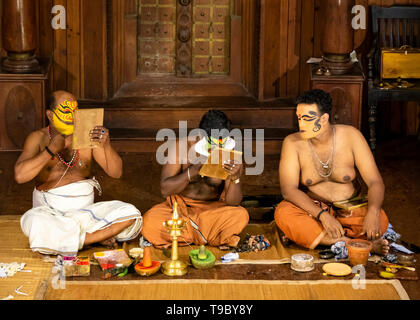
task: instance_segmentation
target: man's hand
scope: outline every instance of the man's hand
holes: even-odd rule
[[[381,234],[380,213],[376,212],[372,210],[368,210],[368,211],[365,217],[363,225],[363,234],[366,234],[368,240],[375,240],[379,238],[380,238]]]
[[[240,178],[243,174],[243,164],[238,163],[232,160],[229,160],[223,164],[223,166],[226,171],[226,172],[230,174],[232,180],[236,180]]]
[[[64,136],[60,134],[56,134],[56,135],[52,137],[48,146],[49,149],[55,154],[59,153],[60,152],[64,149],[66,144],[66,140]]]
[[[198,164],[191,165],[187,170],[189,170],[190,174],[190,180],[192,180],[199,175],[199,173],[203,165],[202,163],[198,163]]]
[[[324,228],[329,236],[334,239],[338,239],[342,237],[345,233],[340,223],[337,219],[327,212],[325,212],[321,215],[320,220]]]
[[[102,126],[98,126],[91,130],[90,133],[90,137],[92,142],[97,142],[99,143],[101,148],[110,143],[109,132],[110,131],[106,128]]]

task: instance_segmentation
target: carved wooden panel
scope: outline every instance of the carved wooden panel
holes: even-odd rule
[[[175,54],[176,24],[177,0],[139,0],[139,37],[138,56],[139,60],[138,67],[138,73],[143,74],[160,73],[167,74],[171,74],[175,73]]]
[[[363,78],[360,83],[330,82],[321,82],[313,81],[313,89],[321,89],[330,93],[333,101],[332,118],[330,123],[337,124],[342,124],[351,125],[361,130],[362,104],[363,82]]]
[[[8,94],[4,106],[5,110],[6,130],[7,135],[13,144],[18,147],[22,147],[26,138],[36,127],[36,103],[30,90],[21,85],[18,85],[11,90]]]
[[[192,48],[192,16],[193,1],[189,0],[179,0],[177,8],[177,27],[176,60],[176,75],[182,77],[186,77],[191,75],[192,68],[191,64]]]
[[[138,74],[175,74],[179,77],[188,77],[194,75],[204,76],[213,74],[228,75],[230,68],[230,28],[231,0],[139,0],[138,61]]]
[[[27,81],[16,79],[4,79],[3,75],[0,75],[0,150],[21,150],[27,136],[33,131],[42,128],[45,114],[45,80],[34,81],[34,80]]]
[[[230,33],[230,18],[231,4],[230,0],[194,0],[193,25],[193,64],[193,74],[201,75],[220,74],[229,74],[230,67],[229,63]]]

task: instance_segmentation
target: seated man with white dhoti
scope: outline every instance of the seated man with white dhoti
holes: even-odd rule
[[[113,201],[94,203],[94,190],[95,186],[100,192],[100,185],[94,178],[90,180],[92,161],[96,161],[111,178],[120,178],[122,174],[122,160],[111,145],[108,130],[103,127],[94,127],[90,133],[91,140],[99,143],[99,148],[89,149],[73,150],[72,143],[72,137],[74,126],[74,111],[77,107],[77,102],[72,94],[62,91],[53,93],[49,108],[46,112],[49,122],[49,126],[32,133],[27,137],[22,152],[15,165],[15,180],[21,184],[34,180],[36,186],[33,192],[33,208],[26,212],[21,219],[21,227],[24,233],[29,239],[31,250],[46,254],[74,255],[85,246],[95,243],[101,243],[115,248],[116,241],[126,241],[134,238],[139,235],[142,227],[142,216],[138,209],[132,205],[118,201]]]

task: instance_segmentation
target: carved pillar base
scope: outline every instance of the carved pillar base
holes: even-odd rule
[[[35,55],[27,53],[28,54],[13,54],[9,53],[7,57],[3,60],[2,69],[7,72],[20,74],[29,73],[33,73],[39,71],[40,67],[38,60],[35,57]]]
[[[351,58],[349,54],[341,55],[331,55],[327,54],[323,56],[323,61],[322,65],[330,70],[331,74],[336,75],[341,75],[349,73],[352,70],[354,66],[354,62],[351,61]]]

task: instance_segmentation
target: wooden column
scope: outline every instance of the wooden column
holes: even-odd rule
[[[7,57],[3,62],[3,70],[13,73],[30,73],[39,69],[39,63],[34,55],[37,45],[36,41],[37,37],[36,30],[36,5],[34,0],[2,0],[3,9],[2,22],[2,34],[3,46],[7,53]]]
[[[325,22],[322,44],[322,48],[324,56],[324,62],[332,74],[346,74],[352,67],[350,55],[354,47],[354,31],[351,24],[352,18],[352,8],[355,4],[355,0],[325,0],[323,3],[323,18]]]

